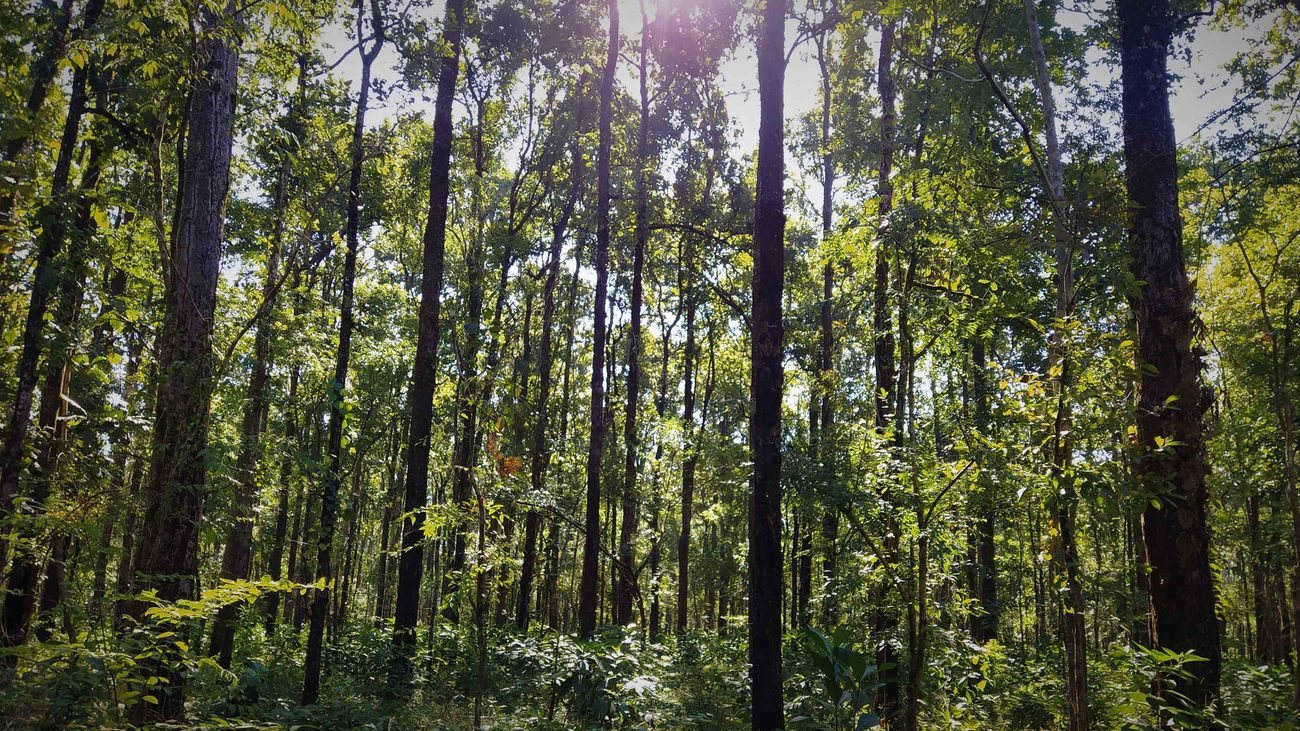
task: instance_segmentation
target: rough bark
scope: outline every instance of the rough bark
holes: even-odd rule
[[[159,381],[150,472],[144,491],[145,505],[135,563],[135,588],[154,589],[165,602],[198,595],[198,535],[206,489],[205,455],[213,378],[212,335],[227,191],[229,186],[237,80],[237,57],[227,16],[204,11],[198,49],[201,69],[192,89],[187,121],[188,139],[182,174],[183,182],[168,272],[164,320],[159,343],[158,364]],[[160,665],[155,673],[171,681],[158,690],[159,705],[141,709],[141,715],[172,720],[183,715],[185,679],[177,664]],[[137,602],[132,615],[141,617],[145,607]]]
[[[749,524],[749,653],[752,702],[751,727],[758,731],[784,728],[781,639],[782,563],[781,540],[781,415],[783,388],[784,335],[781,310],[784,279],[784,87],[785,67],[784,29],[787,4],[784,0],[766,0],[758,46],[760,118],[754,234],[752,297],[750,453],[753,463]]]
[[[1199,350],[1194,344],[1193,286],[1187,277],[1183,254],[1176,167],[1177,143],[1170,114],[1167,63],[1176,17],[1167,0],[1118,0],[1126,185],[1131,209],[1129,231],[1135,277],[1146,284],[1137,299],[1137,428],[1140,453],[1136,466],[1139,484],[1152,498],[1143,514],[1143,532],[1151,572],[1150,595],[1154,619],[1153,642],[1162,649],[1196,653],[1207,660],[1186,665],[1192,679],[1178,682],[1180,691],[1198,703],[1206,703],[1218,693],[1221,657],[1206,521],[1207,473],[1202,418],[1204,403],[1199,377],[1202,366]]]

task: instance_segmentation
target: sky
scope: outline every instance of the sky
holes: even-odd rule
[[[1190,62],[1177,52],[1171,59],[1170,69],[1177,77],[1171,89],[1171,107],[1179,140],[1186,140],[1217,112],[1231,105],[1236,88],[1222,71],[1223,64],[1264,32],[1260,27],[1223,31],[1200,26],[1190,41]],[[721,67],[723,89],[727,92],[728,110],[737,127],[737,144],[742,155],[754,149],[757,143],[758,111],[756,65],[751,43],[742,45]],[[817,105],[820,85],[810,42],[791,56],[785,83],[785,108],[787,120],[796,118]],[[1118,66],[1107,62],[1101,49],[1094,49],[1088,54],[1089,83],[1104,86],[1118,80]],[[346,23],[325,32],[326,59],[337,59],[351,45],[351,18]],[[626,38],[638,36],[641,24],[640,0],[619,0],[621,34]],[[397,54],[390,43],[379,58],[374,69],[376,78],[392,83],[400,80]],[[1094,22],[1080,9],[1062,9],[1058,21],[1077,30]],[[338,68],[355,83],[360,73],[357,53],[352,53]],[[1068,95],[1059,99],[1061,122],[1068,129],[1072,121]],[[426,90],[427,104],[417,96],[417,108],[432,117],[432,90]],[[375,110],[382,117],[397,113],[397,97],[386,107]],[[631,94],[634,79],[629,68],[619,78]],[[795,39],[794,24],[787,27],[787,42]],[[441,18],[441,7],[424,11]],[[648,9],[653,16],[655,0],[647,0]]]

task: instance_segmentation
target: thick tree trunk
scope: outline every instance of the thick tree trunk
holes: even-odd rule
[[[423,263],[416,352],[410,391],[411,415],[407,448],[406,477],[403,514],[411,517],[402,520],[399,572],[396,597],[393,657],[388,682],[390,695],[403,695],[409,688],[424,562],[424,510],[428,500],[428,477],[433,394],[435,384],[450,182],[453,124],[452,112],[459,65],[466,0],[448,0],[442,35],[443,56],[440,65],[434,120],[434,136],[431,155],[428,214],[423,241]]]
[[[203,511],[208,420],[213,382],[212,336],[227,191],[229,187],[237,77],[237,52],[231,44],[231,32],[217,13],[204,12],[197,56],[202,62],[191,95],[187,122],[188,140],[182,174],[184,182],[177,218],[175,240],[168,261],[166,304],[158,355],[159,383],[150,474],[144,490],[145,506],[135,565],[136,589],[154,589],[164,601],[196,597],[198,590],[198,533]],[[179,719],[184,711],[184,677],[178,663],[160,662],[155,674],[170,681],[158,689],[159,705],[140,704],[140,716]],[[136,603],[133,614],[140,618],[146,606]]]
[[[600,88],[599,138],[597,154],[597,247],[595,255],[596,274],[593,325],[593,359],[591,373],[590,419],[586,471],[586,486],[585,529],[579,602],[579,635],[584,638],[590,637],[596,627],[599,582],[601,467],[606,428],[604,397],[606,346],[606,301],[608,294],[608,263],[610,243],[610,161],[612,137],[613,93],[619,47],[619,8],[616,0],[608,0],[609,32],[606,63]]]
[[[342,474],[344,406],[354,324],[354,287],[359,240],[361,179],[364,156],[365,117],[368,109],[372,64],[385,42],[382,13],[379,0],[372,0],[370,29],[373,39],[369,48],[362,47],[362,66],[351,143],[345,231],[345,244],[340,311],[339,338],[333,376],[329,391],[329,431],[327,452],[329,463],[323,474],[319,531],[316,537],[316,581],[329,582],[332,577],[332,552],[339,506],[339,491]],[[302,703],[307,706],[316,703],[319,694],[324,633],[330,593],[328,585],[315,590],[312,602],[305,663]],[[363,43],[364,0],[358,0],[356,25],[358,44]]]
[[[1206,520],[1206,459],[1201,417],[1205,406],[1199,379],[1202,363],[1194,343],[1195,315],[1192,308],[1193,290],[1183,259],[1176,167],[1177,144],[1170,114],[1167,63],[1176,11],[1166,0],[1118,0],[1124,145],[1134,276],[1145,284],[1137,300],[1138,364],[1137,425],[1139,446],[1143,451],[1136,466],[1140,487],[1166,499],[1152,500],[1143,514],[1143,530],[1151,572],[1150,590],[1154,621],[1153,643],[1163,649],[1200,654],[1207,661],[1187,664],[1191,679],[1178,682],[1180,691],[1199,704],[1209,702],[1218,692],[1221,656]]]
[[[752,701],[751,727],[756,731],[767,731],[784,728],[781,632],[782,570],[781,527],[781,421],[784,345],[782,302],[784,279],[784,87],[785,67],[784,29],[787,4],[784,0],[766,0],[758,46],[760,121],[754,232],[752,302],[750,451],[753,463],[752,490],[749,521],[749,652]]]

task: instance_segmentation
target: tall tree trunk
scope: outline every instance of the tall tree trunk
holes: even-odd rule
[[[749,523],[749,651],[752,704],[751,727],[756,731],[767,731],[784,728],[781,640],[782,562],[781,535],[781,421],[784,345],[782,302],[784,279],[784,87],[785,69],[784,27],[788,3],[783,0],[766,0],[758,46],[760,120],[754,226],[752,300],[750,451],[753,465]]]
[[[600,89],[599,134],[597,157],[597,247],[595,255],[596,280],[594,302],[589,439],[586,466],[586,488],[585,527],[579,607],[579,635],[584,638],[591,637],[596,625],[599,581],[601,467],[606,428],[604,408],[606,331],[606,301],[608,294],[608,263],[610,243],[610,165],[614,84],[619,48],[619,10],[617,0],[608,0],[609,28],[607,56]]]
[[[289,392],[284,411],[284,443],[291,452],[281,456],[278,496],[268,573],[271,579],[277,581],[282,578],[285,546],[288,533],[290,494],[296,460],[299,425],[294,411],[301,366],[295,362],[289,376]],[[290,176],[293,159],[289,150],[283,150],[277,175],[275,203],[280,213],[276,217],[274,251],[279,258],[285,229],[283,212],[287,206]],[[308,82],[308,55],[301,52],[298,57],[298,87],[295,101],[289,108],[286,122],[289,129],[296,133],[301,129],[300,118]],[[281,599],[280,592],[274,591],[267,595],[265,602],[265,629],[268,636],[273,633],[278,617]],[[293,306],[294,321],[301,313],[302,300],[298,294],[301,268],[296,261],[289,265],[294,269],[293,290],[295,294]],[[268,282],[274,280],[268,265]],[[293,561],[291,557],[289,566],[292,575]],[[265,329],[272,331],[269,322]]]
[[[44,513],[59,472],[58,465],[66,440],[68,391],[77,327],[83,305],[86,259],[95,225],[91,212],[92,198],[102,171],[105,151],[102,140],[92,144],[80,185],[78,201],[71,230],[73,240],[63,274],[59,301],[54,313],[58,336],[51,339],[38,417],[38,427],[46,436],[46,442],[32,469],[30,499],[27,503],[28,520]],[[0,620],[0,646],[15,647],[24,642],[37,607],[37,586],[43,565],[48,568],[46,599],[56,605],[61,597],[62,557],[66,556],[68,536],[62,531],[53,529],[48,537],[52,550],[48,562],[24,547],[16,549]],[[10,667],[17,659],[15,655],[5,655],[3,662]],[[69,212],[63,211],[53,215],[66,216]]]
[[[447,0],[441,46],[444,50],[440,63],[431,155],[428,214],[423,241],[423,265],[416,351],[411,387],[409,393],[411,413],[407,449],[406,478],[403,515],[401,541],[395,612],[394,645],[388,683],[389,695],[403,695],[409,690],[424,562],[424,510],[428,500],[428,477],[433,394],[435,384],[450,182],[453,124],[452,115],[467,0]]]
[[[837,543],[840,503],[835,497],[837,444],[834,429],[833,373],[834,367],[833,301],[834,267],[827,252],[822,274],[822,296],[819,315],[818,380],[819,412],[817,422],[815,449],[823,498],[829,502],[822,515],[822,533],[824,550],[822,568],[825,596],[823,610],[823,623],[828,629],[838,625],[836,574]],[[833,229],[833,197],[836,174],[835,160],[831,150],[832,92],[830,61],[831,33],[828,28],[819,35],[816,48],[821,82],[820,143],[822,175],[821,228],[823,246],[827,246]],[[807,544],[811,543],[809,530],[804,539]],[[809,575],[805,580],[805,593],[810,579]],[[804,560],[810,562],[812,558],[805,553]],[[807,612],[801,611],[799,617],[804,618]],[[806,593],[802,603],[806,606]],[[809,551],[810,544],[802,550]]]
[[[86,63],[74,71],[68,106],[50,186],[49,203],[41,207],[38,217],[40,226],[27,311],[21,335],[21,345],[17,364],[13,402],[8,421],[0,461],[0,519],[8,520],[20,488],[19,481],[24,464],[24,451],[38,377],[38,361],[42,350],[49,299],[61,283],[56,260],[65,245],[72,218],[70,175],[79,137],[80,126],[87,104],[87,87],[93,63]],[[8,540],[0,537],[0,567],[7,562]],[[88,11],[102,7],[101,0],[94,0]]]
[[[358,246],[361,181],[364,152],[365,117],[368,109],[372,65],[386,41],[380,0],[371,0],[370,32],[373,39],[368,49],[362,45],[362,66],[351,142],[345,237],[346,248],[343,267],[339,335],[333,378],[329,390],[329,431],[327,452],[329,463],[323,474],[319,531],[316,537],[316,581],[330,582],[332,574],[332,552],[339,505],[339,492],[342,468],[342,448],[344,405],[354,323],[354,286]],[[315,704],[319,694],[324,633],[330,592],[327,584],[315,590],[312,602],[305,663],[302,702],[305,706]],[[357,0],[356,34],[358,44],[363,44],[366,8],[363,0]]]
[[[895,391],[894,342],[889,304],[889,261],[887,248],[882,241],[875,256],[873,304],[874,365],[876,386],[875,407],[875,428],[878,436],[884,438],[892,419],[892,405],[897,395]],[[877,183],[878,212],[882,226],[892,210],[894,188],[891,179],[895,146],[895,88],[892,68],[895,21],[887,21],[882,29],[877,76],[877,88],[881,103],[881,155]],[[885,480],[886,534],[882,542],[882,561],[890,584],[899,561],[899,523],[895,513],[893,475]],[[899,659],[891,635],[899,622],[895,612],[882,600],[873,623],[878,642],[877,665],[899,667]],[[897,671],[885,672],[876,702],[883,718],[892,723],[899,713],[899,688]]]
[[[1053,437],[1053,488],[1049,503],[1057,539],[1053,554],[1056,574],[1064,579],[1066,608],[1063,615],[1067,696],[1070,710],[1069,725],[1071,731],[1085,731],[1088,727],[1087,640],[1076,532],[1077,503],[1073,472],[1071,383],[1073,367],[1069,351],[1068,330],[1074,303],[1073,255],[1067,216],[1062,159],[1057,136],[1057,127],[1050,71],[1042,40],[1035,0],[1024,0],[1031,49],[1035,64],[1035,80],[1043,119],[1046,157],[1046,189],[1052,214],[1057,285],[1055,312],[1050,345],[1052,389],[1056,408]]]
[[[1169,106],[1167,60],[1177,16],[1167,0],[1118,0],[1124,145],[1134,276],[1145,284],[1137,300],[1138,365],[1137,426],[1139,447],[1143,450],[1137,464],[1138,484],[1153,495],[1166,494],[1168,499],[1150,502],[1142,517],[1150,574],[1150,590],[1154,621],[1153,642],[1162,649],[1200,654],[1207,661],[1188,664],[1190,679],[1178,682],[1180,691],[1197,703],[1208,703],[1218,692],[1221,656],[1206,520],[1206,461],[1202,422],[1204,402],[1199,381],[1201,358],[1193,343],[1195,316],[1192,308],[1193,290],[1183,259],[1176,162],[1177,146]]]
[[[635,158],[635,214],[627,371],[627,404],[624,428],[624,477],[618,550],[619,570],[615,622],[621,625],[629,625],[634,621],[632,609],[634,595],[638,594],[634,549],[638,521],[636,483],[638,475],[640,441],[637,429],[637,411],[640,392],[642,336],[643,279],[648,233],[648,194],[647,167],[649,163],[649,128],[650,122],[648,64],[651,25],[645,14],[645,4],[642,0],[642,30],[639,57],[639,118]]]
[[[213,377],[211,344],[227,191],[229,187],[237,77],[237,51],[231,43],[232,31],[220,14],[204,11],[197,53],[201,69],[191,94],[187,122],[188,140],[182,173],[184,183],[177,216],[175,237],[168,260],[166,304],[158,355],[159,382],[150,473],[145,488],[145,506],[135,565],[136,589],[155,589],[165,602],[198,595],[198,535],[205,493],[207,432]],[[140,704],[139,716],[175,720],[183,715],[185,678],[176,659],[170,663],[161,659],[153,673],[169,681],[158,689],[159,705]],[[136,602],[133,615],[141,618],[145,607]]]

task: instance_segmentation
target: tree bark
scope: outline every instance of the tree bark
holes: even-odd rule
[[[370,94],[371,67],[386,41],[380,0],[372,0],[370,29],[373,39],[369,48],[362,47],[362,66],[351,142],[349,183],[348,187],[339,333],[334,372],[329,392],[329,431],[327,452],[329,463],[323,475],[319,531],[316,537],[316,582],[328,582],[314,591],[311,609],[302,695],[303,705],[315,705],[319,694],[324,630],[329,604],[332,552],[339,506],[339,491],[342,474],[344,406],[354,324],[354,287],[359,239],[360,194],[364,149],[365,118]],[[358,44],[362,45],[365,9],[364,0],[358,0],[356,26]]]
[[[781,421],[784,345],[782,302],[784,279],[784,93],[785,63],[784,30],[787,7],[785,0],[767,0],[763,12],[758,47],[760,119],[753,254],[751,368],[751,409],[749,437],[753,469],[749,524],[749,652],[752,701],[751,727],[756,731],[769,731],[784,728],[781,637],[782,565],[781,536]]]
[[[1176,17],[1167,0],[1118,0],[1126,186],[1131,208],[1129,228],[1135,278],[1146,283],[1137,300],[1137,364],[1140,375],[1137,389],[1138,483],[1152,498],[1143,514],[1143,533],[1151,568],[1150,590],[1154,621],[1153,641],[1160,649],[1195,653],[1207,661],[1187,664],[1191,679],[1178,682],[1179,690],[1197,703],[1208,703],[1218,692],[1221,656],[1206,520],[1206,461],[1202,422],[1204,402],[1199,381],[1202,362],[1194,341],[1193,287],[1187,276],[1183,256],[1176,167],[1177,144],[1170,114],[1167,63]]]
[[[606,63],[600,88],[599,137],[597,155],[597,247],[595,255],[596,276],[593,324],[593,359],[591,373],[590,421],[586,468],[586,487],[585,528],[579,601],[579,634],[583,639],[591,637],[596,625],[599,583],[601,468],[606,428],[604,409],[606,329],[606,301],[608,294],[608,263],[610,243],[610,161],[612,136],[613,94],[619,47],[619,10],[617,0],[608,0],[609,32]]]
[[[442,34],[443,56],[440,63],[431,156],[428,214],[423,241],[423,264],[416,353],[410,390],[411,414],[408,438],[404,514],[411,517],[402,520],[401,548],[394,620],[393,653],[388,681],[389,695],[404,695],[409,691],[424,560],[424,510],[428,500],[428,476],[432,419],[432,401],[435,384],[448,209],[453,128],[453,106],[461,49],[466,0],[448,0]]]
[[[145,506],[135,566],[136,589],[155,589],[164,602],[198,595],[198,535],[206,486],[205,457],[214,365],[211,344],[227,191],[229,186],[237,83],[237,52],[231,41],[232,30],[225,16],[205,10],[198,46],[200,72],[191,94],[187,123],[188,139],[182,174],[182,188],[167,282],[166,305],[158,356],[159,383],[150,474],[144,490]],[[170,681],[158,690],[158,706],[138,705],[140,716],[175,720],[183,715],[185,679],[177,663],[159,662],[155,674]],[[142,618],[145,606],[136,602],[132,615]]]

